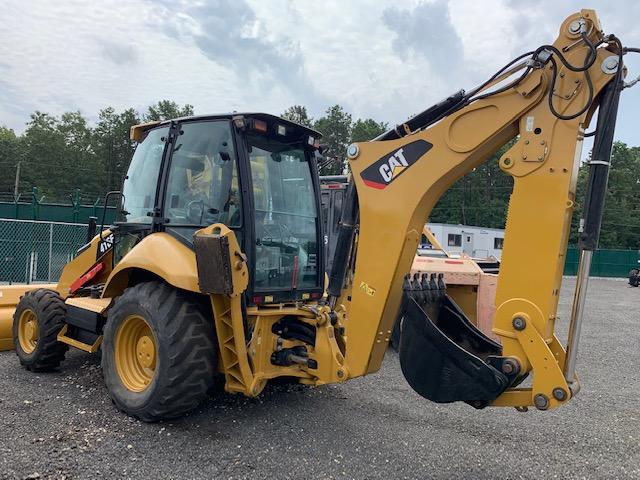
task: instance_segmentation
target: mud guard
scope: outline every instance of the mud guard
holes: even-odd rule
[[[426,303],[423,308],[409,292],[405,292],[403,303],[403,318],[401,328],[399,353],[402,372],[410,386],[420,395],[434,402],[445,403],[464,401],[478,408],[486,406],[498,397],[509,385],[513,380],[488,363],[500,364],[501,346],[487,337],[474,326],[450,297],[444,294],[435,302]]]

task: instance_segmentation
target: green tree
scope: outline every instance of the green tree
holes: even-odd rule
[[[432,210],[430,222],[474,225],[492,228],[504,228],[509,199],[513,183],[512,178],[502,172],[499,166],[499,159],[513,143],[509,143],[497,151],[495,155],[460,179],[444,193]]]
[[[60,200],[69,200],[72,191],[78,189],[85,193],[94,194],[102,190],[102,167],[93,149],[92,142],[92,130],[88,125],[86,118],[78,111],[74,112],[66,112],[61,115],[57,128],[64,141],[63,157],[64,162],[61,168],[63,174],[54,187],[59,193],[55,196]]]
[[[38,111],[33,114],[22,139],[21,183],[20,188],[23,192],[37,186],[48,201],[68,203],[71,195],[75,189],[97,192],[101,190],[101,182],[102,170],[92,146],[92,131],[86,119],[79,111],[63,113],[60,118]]]
[[[181,117],[190,116],[194,115],[194,108],[192,105],[188,104],[181,106],[175,102],[170,100],[161,100],[149,107],[143,117],[145,121],[160,121],[173,119]]]
[[[21,170],[21,178],[28,187],[38,186],[48,200],[60,200],[60,194],[66,181],[65,176],[72,173],[67,170],[65,162],[65,138],[59,127],[59,118],[36,110],[32,115],[23,136],[24,148],[24,159]]]
[[[24,133],[20,135],[5,127],[0,127],[0,167],[5,174],[0,179],[0,192],[3,201],[13,198],[14,183],[17,166],[20,161],[20,194],[28,193],[36,185],[47,200],[68,203],[70,194],[78,187],[84,195],[83,201],[92,203],[107,191],[119,189],[135,148],[129,137],[130,127],[140,122],[140,116],[133,108],[118,112],[108,107],[100,111],[97,124],[93,129],[81,112],[65,112],[59,117],[37,111],[32,114]],[[487,161],[456,182],[440,199],[431,213],[431,222],[460,223],[489,227],[503,228],[513,183],[512,178],[499,169],[498,159],[511,144],[507,144]],[[615,142],[600,239],[601,248],[640,249],[640,204],[637,197],[640,190],[640,147],[629,147],[623,143]],[[328,108],[325,115],[313,122],[304,106],[294,105],[286,110],[283,116],[308,126],[312,124],[322,133],[326,160],[320,167],[320,174],[338,174],[344,171],[347,146],[352,142],[370,140],[387,129],[387,124],[369,119],[355,120],[339,104]],[[193,107],[165,100],[149,107],[143,120],[159,120],[193,114]],[[589,165],[585,162],[579,169],[577,192],[570,242],[577,243],[577,229],[585,194]]]
[[[314,128],[324,135],[321,142],[325,148],[324,153],[326,160],[321,166],[320,173],[323,175],[338,174],[342,173],[345,165],[346,149],[350,143],[352,126],[352,116],[348,113],[339,105],[334,105],[327,109],[325,115],[317,120],[314,125]]]
[[[14,182],[17,165],[22,157],[22,145],[21,138],[17,136],[13,130],[5,127],[0,127],[0,168],[4,173],[0,178],[0,200],[11,200],[13,197]]]
[[[600,248],[640,249],[640,205],[636,199],[640,190],[640,147],[634,147],[630,148],[622,142],[615,142],[613,147],[607,192],[605,202],[599,244]],[[582,216],[582,211],[589,172],[589,165],[586,161],[580,168],[579,172],[577,193],[572,226],[570,242],[575,245],[578,240],[578,231],[579,220]]]
[[[281,116],[286,119],[307,127],[312,128],[313,124],[313,119],[309,115],[305,106],[299,105],[293,105],[283,112]]]
[[[94,148],[102,166],[103,178],[102,194],[107,191],[119,190],[130,161],[135,149],[135,144],[129,139],[130,128],[141,122],[137,113],[132,107],[118,114],[113,107],[108,107],[100,111],[98,122],[94,131],[93,140]]]
[[[388,130],[388,124],[384,122],[378,122],[370,118],[365,119],[358,119],[353,123],[351,135],[351,142],[360,142],[372,140],[383,133]]]

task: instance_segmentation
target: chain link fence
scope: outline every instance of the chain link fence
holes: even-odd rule
[[[57,281],[65,264],[75,257],[77,250],[86,242],[87,228],[86,224],[22,220],[0,219],[0,284],[27,283],[45,283]]]

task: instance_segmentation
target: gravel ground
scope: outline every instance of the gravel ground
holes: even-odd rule
[[[435,405],[416,395],[403,380],[396,353],[389,352],[380,373],[341,385],[318,388],[284,385],[269,387],[258,400],[222,394],[185,419],[168,423],[144,424],[117,412],[109,399],[102,380],[98,357],[72,351],[58,373],[32,374],[19,367],[13,352],[0,353],[0,478],[320,478],[640,478],[640,413],[636,397],[640,392],[638,333],[640,289],[631,289],[622,281],[593,279],[580,354],[582,393],[568,405],[555,411],[519,413],[512,409],[486,409],[479,412],[466,405]],[[569,278],[561,295],[561,329],[568,319],[573,281]]]

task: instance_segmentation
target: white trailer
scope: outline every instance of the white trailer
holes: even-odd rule
[[[504,241],[504,230],[499,229],[462,225],[454,225],[438,223],[428,223],[427,225],[436,238],[450,254],[457,255],[464,253],[469,256],[476,259],[486,259],[492,257],[500,260]]]

